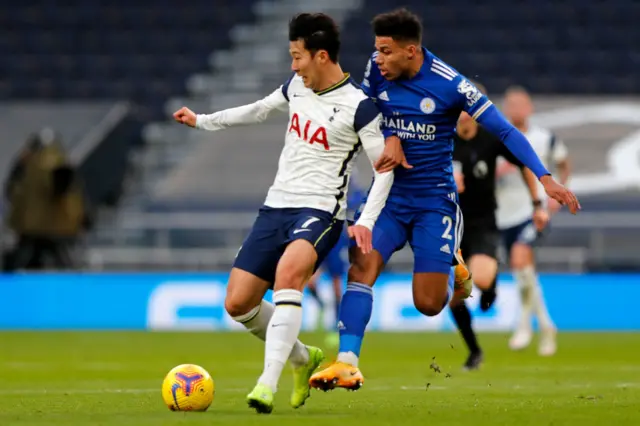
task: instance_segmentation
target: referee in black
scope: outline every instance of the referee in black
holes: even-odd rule
[[[464,232],[461,244],[462,254],[472,274],[475,285],[483,291],[480,303],[482,311],[488,310],[495,300],[498,265],[497,250],[501,240],[496,223],[495,212],[497,205],[495,194],[496,184],[495,172],[497,158],[501,156],[520,168],[534,200],[537,200],[537,181],[534,175],[520,163],[498,138],[483,128],[464,111],[458,122],[454,139],[454,173],[458,189],[460,205],[464,220]],[[450,306],[453,317],[470,353],[464,365],[466,370],[474,370],[479,368],[483,360],[483,354],[472,327],[471,313],[463,300]],[[476,84],[480,91],[487,94],[483,86]],[[534,201],[534,205],[538,205],[539,201]]]

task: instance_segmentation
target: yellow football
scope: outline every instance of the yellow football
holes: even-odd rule
[[[206,370],[198,365],[190,364],[182,364],[172,369],[166,376],[162,385],[162,396],[165,403],[171,411],[206,411],[214,399],[215,389],[214,381]]]

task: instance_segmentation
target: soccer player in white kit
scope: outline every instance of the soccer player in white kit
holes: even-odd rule
[[[553,355],[556,351],[556,328],[547,310],[536,272],[533,246],[540,233],[546,225],[550,214],[557,212],[561,206],[552,199],[542,199],[531,202],[529,191],[520,176],[519,170],[502,159],[496,171],[497,177],[497,225],[501,232],[510,261],[510,265],[520,291],[522,305],[521,313],[514,333],[509,342],[510,349],[519,350],[526,348],[531,342],[533,336],[532,327],[532,318],[535,314],[540,329],[539,354],[543,356]],[[527,91],[521,87],[512,87],[505,92],[504,114],[527,138],[538,155],[549,170],[557,173],[561,184],[566,186],[570,173],[567,148],[551,131],[530,124],[529,119],[533,112],[533,104]]]
[[[362,147],[373,164],[381,155],[386,144],[380,129],[381,115],[373,102],[342,70],[338,62],[340,42],[339,31],[334,21],[325,14],[299,14],[292,19],[289,26],[290,51],[294,75],[273,93],[255,103],[206,115],[197,115],[185,106],[174,114],[176,121],[201,129],[214,131],[238,125],[262,122],[274,111],[289,111],[289,121],[276,176],[252,229],[239,252],[230,275],[225,302],[227,313],[257,337],[266,341],[264,370],[252,392],[247,397],[248,405],[260,413],[270,413],[273,408],[273,400],[284,365],[289,359],[294,369],[294,388],[290,403],[295,408],[302,406],[310,395],[308,379],[324,357],[320,349],[304,345],[297,339],[302,323],[301,303],[304,286],[339,239],[346,215],[346,193],[354,161]],[[380,174],[374,171],[375,178],[362,216],[348,231],[365,254],[372,251],[371,230],[384,205],[393,181],[393,171]],[[273,290],[273,305],[262,299],[269,288]]]

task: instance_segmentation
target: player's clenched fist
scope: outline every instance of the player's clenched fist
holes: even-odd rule
[[[191,127],[196,127],[196,114],[187,107],[183,107],[176,111],[173,115],[174,119],[179,123],[187,125]]]

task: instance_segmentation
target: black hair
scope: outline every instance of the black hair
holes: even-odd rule
[[[372,25],[375,36],[384,37],[391,37],[393,40],[403,42],[414,42],[421,45],[422,39],[422,24],[419,16],[405,8],[400,8],[390,12],[379,14],[373,18]]]
[[[325,50],[332,62],[337,63],[340,49],[340,33],[336,22],[328,15],[321,13],[302,13],[293,17],[289,23],[289,41],[303,41],[305,49],[311,52],[312,56],[321,50]]]

